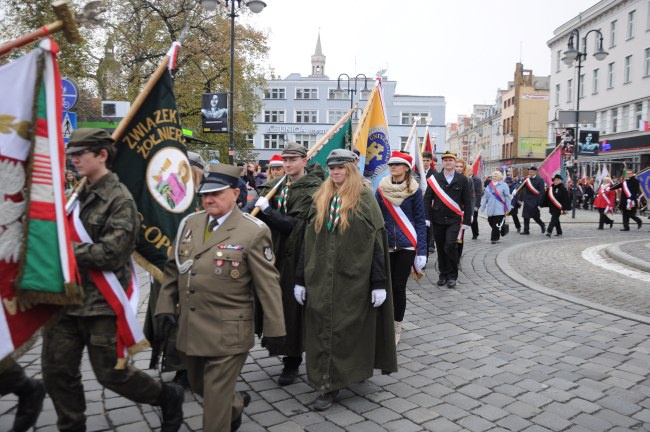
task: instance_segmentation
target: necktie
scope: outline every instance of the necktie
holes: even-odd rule
[[[335,230],[340,220],[340,216],[341,198],[336,193],[331,202],[329,212],[328,229],[331,233]]]
[[[208,230],[209,232],[213,232],[219,224],[218,220],[217,219],[213,219],[213,220],[209,222],[208,226]]]
[[[278,204],[279,210],[282,214],[286,214],[287,212],[287,203],[289,188],[289,184],[287,184],[282,188]]]

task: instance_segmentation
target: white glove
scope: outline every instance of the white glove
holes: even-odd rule
[[[429,226],[430,228],[431,224],[430,220],[426,219],[428,220],[425,220],[425,223],[428,228]]]
[[[471,228],[471,226],[469,225],[462,225],[462,228],[466,231],[470,230]]]
[[[259,197],[255,205],[261,209],[263,211],[265,211],[269,206],[269,200],[265,197]]]
[[[421,273],[423,269],[426,264],[427,259],[426,256],[416,256],[414,262],[414,266],[417,272],[417,273]]]
[[[371,302],[375,308],[381,306],[384,302],[386,299],[387,293],[385,289],[373,289],[371,293]]]
[[[304,305],[304,303],[306,299],[306,289],[304,286],[298,285],[296,284],[294,288],[294,296],[296,300],[300,305]]]

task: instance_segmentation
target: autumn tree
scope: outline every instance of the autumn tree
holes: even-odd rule
[[[201,132],[201,95],[206,92],[229,91],[230,73],[230,19],[223,3],[215,12],[209,13],[202,9],[198,0],[123,0],[111,3],[105,15],[106,23],[100,29],[82,29],[83,44],[71,45],[62,37],[56,37],[61,46],[60,65],[63,74],[79,80],[84,92],[96,99],[100,96],[113,100],[134,100],[166,53],[173,41],[178,40],[185,29],[187,33],[178,56],[175,73],[175,91],[183,126],[195,130],[197,138],[214,143],[222,156],[227,155],[228,134],[205,134]],[[270,72],[265,67],[268,48],[265,34],[236,20],[234,75],[235,79],[234,112],[235,147],[239,156],[245,157],[251,151],[245,140],[247,134],[255,134],[253,117],[261,108],[261,102],[253,90],[264,85],[264,75]],[[10,0],[0,6],[0,12],[7,16],[0,30],[6,40],[54,20],[48,0]],[[84,109],[95,110],[98,104],[86,101]],[[81,10],[81,1],[73,0],[71,7]],[[250,13],[246,7],[237,11],[242,15]]]

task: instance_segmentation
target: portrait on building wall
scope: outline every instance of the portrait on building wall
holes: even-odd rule
[[[210,132],[217,133],[228,132],[228,93],[207,93],[202,95],[201,111],[203,132]]]
[[[587,156],[592,155],[597,155],[598,153],[600,144],[599,139],[599,131],[584,130],[580,130],[579,138],[578,143],[578,154]]]

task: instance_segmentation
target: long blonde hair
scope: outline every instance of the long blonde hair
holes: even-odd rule
[[[365,186],[361,175],[355,164],[351,162],[346,162],[344,166],[346,170],[346,178],[344,182],[338,190],[331,178],[326,179],[314,196],[314,201],[316,205],[316,212],[315,229],[317,233],[322,229],[325,219],[329,212],[329,207],[333,197],[337,192],[341,199],[340,218],[340,222],[339,226],[342,233],[349,225],[348,217],[351,212],[356,212],[358,203],[360,199],[362,190]]]

